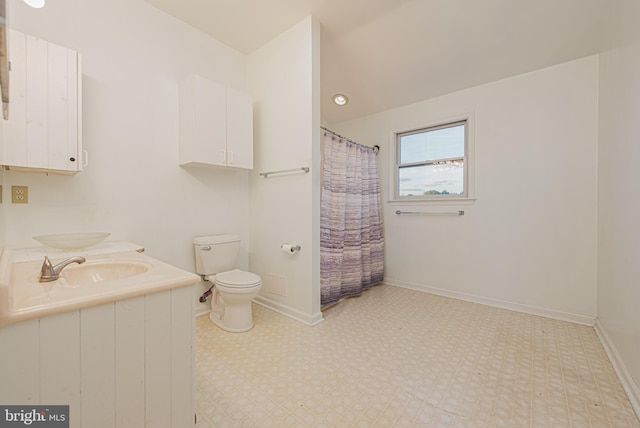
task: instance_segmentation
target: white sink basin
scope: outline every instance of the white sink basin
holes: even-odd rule
[[[70,286],[78,286],[94,284],[110,281],[114,281],[132,277],[148,272],[152,265],[141,261],[129,260],[106,260],[104,261],[91,261],[76,265],[70,265],[64,268],[60,274],[60,278]]]
[[[72,256],[83,256],[87,261],[79,265],[74,263],[67,266],[61,271],[59,279],[51,282],[39,282],[40,272],[45,254],[39,253],[35,259],[12,261],[12,251],[0,247],[0,329],[6,325],[30,319],[34,319],[106,303],[120,301],[180,287],[189,286],[199,283],[202,279],[197,275],[180,269],[143,254],[136,249],[127,249],[123,251],[92,253],[91,251],[60,254],[52,251],[49,255],[54,266]]]

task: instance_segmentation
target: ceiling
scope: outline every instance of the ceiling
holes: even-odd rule
[[[145,0],[150,4],[182,20],[243,53],[249,54],[310,15],[314,15],[321,24],[321,87],[323,124],[331,124],[412,103],[459,90],[598,53],[603,47],[603,28],[608,0],[179,0]],[[344,107],[335,106],[330,99],[334,93],[345,93],[351,101]]]

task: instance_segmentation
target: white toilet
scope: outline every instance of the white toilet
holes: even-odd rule
[[[257,295],[262,286],[261,278],[256,274],[236,269],[237,258],[240,247],[240,237],[233,235],[213,235],[209,236],[195,237],[193,241],[195,250],[196,270],[204,279],[214,284],[211,303],[212,309],[209,318],[219,327],[230,332],[244,332],[250,330],[253,326],[251,302]]]

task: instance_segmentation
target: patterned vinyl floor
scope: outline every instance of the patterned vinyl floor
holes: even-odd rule
[[[491,427],[547,427],[640,427],[640,423],[593,329],[585,326],[505,310],[381,284],[359,297],[346,300],[324,311],[325,321],[313,328],[253,304],[254,329],[245,333],[227,333],[212,324],[207,316],[198,317],[196,324],[196,409],[199,427]]]

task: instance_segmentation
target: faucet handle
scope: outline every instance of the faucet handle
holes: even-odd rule
[[[43,264],[41,268],[41,276],[44,277],[51,276],[53,273],[53,266],[48,256],[45,256]]]

